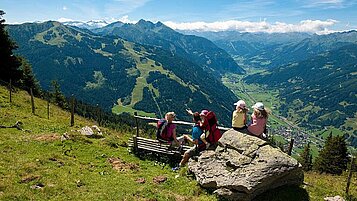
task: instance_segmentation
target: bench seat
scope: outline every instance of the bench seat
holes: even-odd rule
[[[172,145],[168,143],[164,142],[160,142],[159,140],[155,140],[141,137],[136,137],[134,136],[133,138],[129,140],[129,147],[131,147],[135,150],[134,140],[136,139],[137,145],[136,150],[139,151],[143,151],[154,152],[162,154],[171,155],[183,155],[184,152],[191,148],[190,146],[186,146],[184,145],[180,147]]]

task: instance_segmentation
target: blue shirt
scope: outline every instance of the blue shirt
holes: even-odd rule
[[[203,133],[202,129],[198,126],[194,126],[192,129],[192,137],[193,141],[197,140],[198,138],[198,144],[202,144],[203,143],[201,139],[200,138],[201,134]]]

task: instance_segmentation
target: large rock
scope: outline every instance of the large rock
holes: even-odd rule
[[[204,151],[199,157],[197,161],[191,160],[188,165],[190,171],[194,173],[198,182],[202,187],[212,189],[219,195],[229,200],[251,200],[256,196],[268,190],[285,185],[298,185],[302,184],[304,177],[301,165],[293,158],[284,153],[278,149],[267,144],[267,142],[256,137],[241,133],[231,129],[223,134],[215,151]]]

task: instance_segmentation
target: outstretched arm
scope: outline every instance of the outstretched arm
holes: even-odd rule
[[[187,135],[184,135],[184,139],[185,139],[191,143],[194,144],[198,144],[198,139],[193,140],[192,138]]]
[[[186,109],[186,112],[191,115],[193,115],[193,113],[191,109]]]

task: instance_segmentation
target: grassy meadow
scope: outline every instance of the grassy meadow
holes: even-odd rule
[[[75,131],[82,127],[95,125],[97,123],[75,115],[75,125],[70,128],[70,113],[50,104],[50,119],[47,118],[47,103],[40,99],[35,99],[36,110],[35,115],[31,113],[30,97],[26,92],[18,90],[12,97],[12,104],[9,103],[9,94],[6,88],[0,86],[0,125],[10,126],[21,120],[23,131],[15,128],[0,128],[0,200],[191,200],[219,200],[214,195],[200,187],[191,175],[187,175],[185,167],[178,172],[172,172],[169,165],[152,160],[141,159],[130,153],[127,146],[127,141],[133,133],[129,131],[117,131],[105,128],[101,128],[104,136],[86,137]],[[305,180],[307,186],[280,188],[259,196],[256,200],[305,200],[318,201],[327,196],[344,195],[346,180],[346,173],[341,176],[321,175],[314,173],[305,173]],[[353,176],[350,191],[355,201],[357,197],[357,182],[356,175]],[[166,178],[164,182],[156,182],[159,176]],[[67,139],[60,138],[66,133]]]

